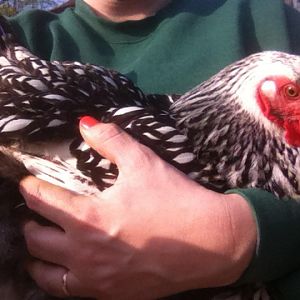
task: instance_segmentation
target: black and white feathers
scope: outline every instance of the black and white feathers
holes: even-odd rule
[[[5,33],[3,37],[5,42],[0,59],[0,141],[3,154],[14,157],[22,162],[29,171],[41,178],[83,194],[91,194],[110,186],[114,181],[117,174],[117,168],[106,160],[100,157],[83,142],[78,132],[78,123],[80,116],[91,115],[105,122],[114,122],[131,133],[146,144],[156,146],[163,158],[169,158],[179,165],[182,161],[178,148],[188,148],[187,138],[176,131],[174,120],[170,119],[168,112],[161,111],[160,107],[169,105],[173,99],[168,96],[146,95],[124,76],[114,71],[91,65],[84,65],[77,62],[50,62],[42,60],[32,55],[24,48],[13,43],[10,34]],[[143,131],[150,124],[149,129],[161,131],[160,138],[155,138],[150,130]],[[167,149],[160,147],[161,141],[164,136],[168,137],[165,142]],[[3,172],[3,176],[8,173]]]
[[[268,52],[255,54],[224,69],[218,74],[181,97],[162,95],[146,95],[128,79],[120,73],[93,65],[84,65],[78,62],[50,62],[40,59],[15,43],[12,36],[3,22],[0,62],[0,174],[3,181],[19,179],[29,172],[50,182],[83,194],[95,194],[113,184],[118,174],[116,166],[100,156],[83,142],[78,131],[78,120],[81,116],[90,115],[103,121],[116,123],[139,141],[153,149],[162,158],[201,184],[217,191],[224,191],[230,188],[241,187],[258,187],[269,191],[278,196],[291,196],[296,198],[300,197],[299,180],[299,148],[291,145],[286,141],[283,128],[265,116],[259,105],[257,96],[264,81],[275,81],[278,76],[286,78],[297,85],[300,79],[300,57],[278,52]],[[13,198],[8,206],[9,216],[14,215],[14,208],[19,200]],[[270,91],[263,88],[263,95],[275,98],[276,90]]]
[[[176,100],[166,95],[146,95],[128,79],[117,72],[93,65],[86,65],[76,62],[50,62],[39,59],[20,46],[7,42],[0,58],[0,141],[3,154],[14,157],[25,165],[26,169],[41,178],[83,194],[93,194],[113,184],[118,172],[117,167],[98,155],[83,142],[78,132],[78,120],[81,116],[90,115],[103,121],[116,123],[138,140],[151,148],[164,159],[201,184],[218,191],[236,187],[259,187],[281,196],[299,197],[299,149],[286,143],[283,130],[267,119],[260,110],[256,97],[257,90],[262,81],[273,76],[284,75],[297,82],[300,77],[299,57],[277,52],[266,52],[253,55],[226,68],[206,82]],[[11,36],[6,34],[4,40]]]

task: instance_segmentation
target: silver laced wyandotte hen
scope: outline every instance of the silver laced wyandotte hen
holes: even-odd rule
[[[29,217],[30,213],[19,193],[17,187],[19,180],[30,173],[50,182],[83,194],[96,194],[113,184],[118,174],[116,166],[100,156],[83,142],[78,129],[78,120],[81,116],[90,115],[105,122],[116,123],[139,141],[153,149],[158,155],[200,184],[216,191],[223,192],[234,187],[256,187],[272,192],[278,197],[289,196],[300,200],[300,172],[300,57],[278,52],[265,52],[252,55],[227,67],[183,96],[146,95],[128,79],[120,73],[97,66],[72,62],[45,61],[38,58],[16,43],[4,19],[0,19],[1,28],[0,81],[0,276],[2,287],[12,287],[15,293],[15,299],[54,299],[40,292],[27,277],[21,266],[26,250],[19,226],[23,219]],[[211,289],[212,293],[202,292],[202,296],[173,296],[177,299],[234,299],[230,296],[238,296],[243,299],[269,299],[259,290],[248,288],[231,289],[220,296],[217,289]]]

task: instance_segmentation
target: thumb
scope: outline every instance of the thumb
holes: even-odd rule
[[[93,118],[89,116],[86,116],[80,119],[80,131],[82,136],[87,144],[95,150],[101,155],[117,165],[120,170],[124,169],[128,164],[129,161],[131,166],[134,159],[139,151],[137,150],[140,148],[140,144],[124,131],[116,125],[111,123],[102,123]]]

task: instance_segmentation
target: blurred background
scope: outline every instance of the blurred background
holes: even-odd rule
[[[300,10],[300,0],[284,0],[285,3],[290,5],[294,7],[299,10]]]
[[[50,10],[68,1],[64,0],[0,0],[0,14],[4,15],[9,16],[13,15],[23,10],[35,8],[40,9],[46,10]]]

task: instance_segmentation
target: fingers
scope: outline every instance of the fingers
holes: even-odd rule
[[[72,219],[72,215],[76,214],[76,197],[74,193],[36,178],[32,176],[29,176],[21,180],[20,187],[20,191],[24,198],[28,207],[40,215],[58,225],[64,229],[66,229],[65,227]]]
[[[44,261],[52,262],[53,263],[68,267],[68,259],[70,256],[69,252],[70,248],[66,235],[62,230],[56,227],[42,226],[32,220],[24,225],[23,231],[28,251],[32,256]]]
[[[90,117],[83,117],[80,121],[80,130],[83,137],[88,144],[100,154],[106,158],[113,162],[118,166],[120,170],[124,171],[133,164],[137,164],[141,159],[144,153],[146,148],[140,144],[134,139],[124,131],[114,124],[110,124],[100,123],[96,120]]]
[[[52,295],[58,297],[65,298],[69,296],[82,296],[83,291],[77,289],[81,287],[80,282],[78,280],[73,274],[66,269],[62,267],[53,264],[49,264],[38,260],[32,260],[27,263],[26,268],[32,278],[43,290]]]

